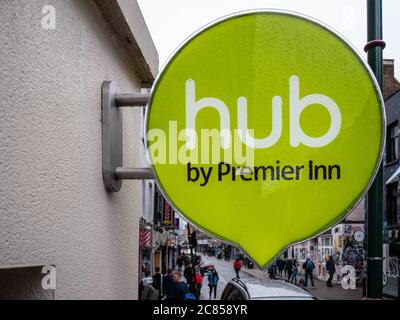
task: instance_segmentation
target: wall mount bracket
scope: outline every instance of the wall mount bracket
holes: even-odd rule
[[[131,179],[154,179],[153,171],[149,168],[133,168],[123,167],[123,115],[121,107],[145,107],[149,98],[149,94],[120,94],[116,81],[104,81],[102,87],[102,95],[101,99],[102,115],[101,124],[102,122],[102,168],[103,182],[105,187],[108,192],[116,192],[120,191],[122,184],[122,180]]]

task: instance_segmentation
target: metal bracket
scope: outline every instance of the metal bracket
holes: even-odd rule
[[[379,47],[383,49],[381,50],[385,49],[386,45],[385,41],[378,39],[374,40],[372,40],[367,43],[364,48],[364,51],[367,52],[372,48],[377,47]]]
[[[123,115],[120,107],[145,107],[149,98],[148,94],[120,94],[117,85],[115,81],[105,81],[102,86],[102,100],[101,104],[102,108],[102,170],[104,186],[108,192],[118,192],[121,188],[122,184],[122,180],[129,179],[154,179],[153,171],[149,168],[129,168],[123,167]]]

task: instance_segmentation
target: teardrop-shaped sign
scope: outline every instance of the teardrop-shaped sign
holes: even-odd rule
[[[207,26],[189,38],[171,57],[160,73],[153,87],[146,115],[146,138],[148,158],[155,174],[158,185],[175,209],[202,230],[221,239],[239,245],[260,267],[265,267],[287,246],[319,234],[341,220],[362,198],[372,182],[381,159],[384,140],[384,116],[383,101],[375,79],[365,62],[346,40],[319,22],[293,13],[278,11],[250,11],[228,16]]]

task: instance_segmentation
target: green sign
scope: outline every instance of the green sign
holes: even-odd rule
[[[159,186],[174,207],[197,227],[218,238],[239,245],[258,265],[265,267],[290,244],[299,242],[323,232],[345,217],[364,195],[372,182],[381,159],[384,142],[384,120],[383,101],[375,80],[367,65],[345,40],[322,24],[296,14],[278,11],[255,11],[241,13],[222,19],[207,26],[188,39],[174,54],[162,70],[153,87],[146,118],[147,153]]]

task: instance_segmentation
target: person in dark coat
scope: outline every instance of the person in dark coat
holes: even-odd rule
[[[333,287],[332,282],[333,276],[335,272],[335,264],[332,256],[329,256],[328,260],[326,262],[326,269],[329,275],[329,277],[326,284],[327,284],[328,287]]]
[[[276,278],[276,267],[275,262],[271,264],[268,269],[269,278],[272,280],[275,280]]]
[[[144,279],[150,277],[151,273],[150,274],[150,269],[148,268],[143,269],[145,270],[144,272],[144,276],[140,282],[139,285],[139,299],[141,299],[143,290],[144,288]]]
[[[183,264],[184,260],[183,262],[184,259],[182,255],[179,255],[178,260],[177,258],[177,262],[178,270],[181,271]]]
[[[159,267],[155,267],[155,272],[153,276],[152,275],[153,281],[153,286],[159,293],[159,300],[161,300],[161,296],[162,290],[161,285],[161,281],[162,275],[161,277],[160,269]]]
[[[188,263],[190,264],[185,265],[184,273],[183,273],[187,283],[190,284],[193,278],[193,269],[192,264]]]
[[[281,259],[282,258],[278,258],[276,261],[276,265],[279,277],[280,276],[282,276],[283,268],[283,263]]]
[[[182,273],[177,271],[178,272],[174,272],[173,276],[174,288],[174,293],[172,301],[173,300],[178,300],[178,301],[186,299],[185,298],[185,296],[188,291],[188,287],[186,283],[182,281]]]
[[[293,269],[293,262],[291,258],[289,258],[286,263],[286,268],[287,274],[286,272],[287,276],[288,281],[289,283],[292,275]]]
[[[166,298],[166,300],[173,300],[175,291],[174,288],[175,286],[173,278],[172,269],[170,268],[168,268],[167,273],[163,278],[163,294]]]
[[[184,272],[184,276],[186,280],[186,282],[189,287],[189,291],[194,294],[196,293],[196,280],[195,282],[196,274],[195,269],[192,264],[189,263],[185,268]]]
[[[314,285],[313,272],[315,268],[315,266],[312,260],[311,261],[311,257],[307,257],[306,261],[302,264],[304,265],[302,266],[305,271],[305,277],[304,281],[305,285],[303,286],[307,287],[308,283],[308,278],[309,278],[311,282],[312,288],[314,288]]]
[[[282,266],[284,274],[284,277],[288,276],[287,275],[287,268],[286,263],[287,265],[287,260],[284,258],[282,261]]]

